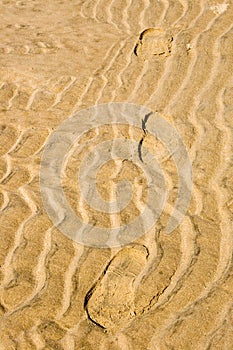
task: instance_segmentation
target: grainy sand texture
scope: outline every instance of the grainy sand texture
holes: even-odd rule
[[[233,345],[233,154],[233,0],[34,0],[28,1],[0,0],[0,336],[0,350],[233,350]],[[165,118],[179,133],[186,147],[193,166],[193,185],[191,202],[181,224],[169,235],[163,232],[177,197],[178,180],[176,166],[163,145],[141,129],[135,130],[122,126],[90,131],[83,139],[94,145],[108,138],[133,138],[138,142],[143,139],[143,146],[154,150],[164,174],[169,194],[164,211],[153,228],[130,244],[119,248],[98,249],[74,242],[55,227],[43,206],[39,183],[40,162],[45,143],[57,127],[69,117],[83,109],[108,102],[127,102],[145,106]],[[129,161],[111,160],[98,171],[97,188],[106,201],[114,197],[114,184],[125,178],[133,183],[135,195],[128,209],[114,218],[126,223],[138,215],[138,200],[145,201],[146,183],[140,168]],[[114,224],[114,220],[89,208],[80,198],[76,172],[82,153],[77,146],[67,162],[63,180],[64,190],[71,206],[84,221],[111,228]],[[138,177],[142,177],[140,183],[135,182]]]

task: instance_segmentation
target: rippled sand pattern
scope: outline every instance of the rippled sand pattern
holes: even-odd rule
[[[110,0],[24,1],[0,0],[0,241],[0,349],[39,350],[59,349],[66,350],[179,350],[233,350],[233,235],[233,59],[233,4],[231,0],[159,0]],[[164,116],[176,127],[183,139],[193,163],[194,186],[191,204],[182,224],[170,236],[163,233],[176,193],[177,185],[174,164],[161,150],[161,160],[170,190],[167,210],[152,230],[132,244],[119,249],[93,249],[74,243],[55,228],[43,208],[39,186],[39,167],[43,147],[48,137],[61,122],[81,109],[109,101],[130,102],[144,105]],[[70,163],[64,182],[71,205],[78,201],[74,178],[75,161]],[[87,221],[89,214],[83,203],[78,203],[78,213]],[[108,200],[110,184],[100,184],[100,190]],[[126,164],[126,173],[134,175],[133,165]],[[115,167],[102,168],[103,176],[109,176],[109,171]],[[140,140],[144,131],[134,137]]]

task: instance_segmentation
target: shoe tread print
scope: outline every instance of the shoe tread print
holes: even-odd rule
[[[112,332],[114,332],[121,328],[121,326],[136,315],[134,304],[134,290],[133,286],[136,279],[145,267],[147,262],[148,250],[143,245],[133,244],[120,250],[110,262],[104,271],[103,276],[92,288],[86,296],[86,311],[90,320],[103,329]]]

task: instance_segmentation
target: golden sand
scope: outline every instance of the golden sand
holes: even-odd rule
[[[232,303],[233,281],[232,265],[233,179],[232,155],[233,151],[233,79],[233,4],[231,0],[178,0],[111,0],[23,1],[1,0],[0,5],[0,208],[0,349],[41,350],[57,349],[70,350],[197,350],[233,350],[233,308]],[[177,182],[176,170],[171,159],[161,150],[162,164],[170,191],[167,208],[153,229],[131,245],[116,249],[96,249],[75,243],[56,229],[43,208],[39,184],[40,160],[45,142],[60,123],[84,108],[107,102],[128,102],[145,106],[159,113],[177,129],[185,144],[193,164],[193,191],[190,206],[180,226],[169,236],[163,232],[176,196]],[[77,201],[78,192],[73,181],[76,163],[71,161],[63,181],[71,205]],[[101,178],[109,177],[115,165],[110,162],[100,170],[99,190],[107,201],[112,182],[101,183]],[[133,179],[140,171],[128,162],[121,173]],[[82,215],[88,220],[93,215],[81,204]],[[129,211],[122,220],[128,220],[130,213],[136,213],[133,202]],[[139,141],[144,134],[142,130],[135,133],[135,139]],[[99,216],[105,225],[111,225],[105,217]],[[147,137],[148,148],[154,143]]]

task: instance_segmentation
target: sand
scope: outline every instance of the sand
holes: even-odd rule
[[[233,346],[233,305],[232,301],[233,281],[232,265],[233,179],[232,156],[233,152],[232,121],[233,82],[231,73],[233,69],[233,4],[231,0],[178,0],[124,0],[24,1],[2,0],[0,4],[0,238],[0,349],[41,350],[55,349],[74,350],[170,350],[231,350]],[[143,130],[135,131],[135,139],[138,143],[145,136],[144,146],[157,147],[169,190],[166,209],[152,229],[130,244],[119,248],[100,249],[86,246],[71,240],[56,228],[43,207],[39,183],[40,161],[46,140],[63,121],[83,109],[107,102],[128,102],[144,106],[159,114],[173,125],[182,137],[193,166],[193,186],[191,202],[181,224],[168,236],[164,231],[177,195],[177,180],[176,167],[164,148],[146,136]],[[74,181],[77,158],[73,157],[68,165],[64,180],[67,197],[78,214],[86,220],[99,220],[98,224],[111,228],[114,223],[103,215],[98,215],[79,203],[79,193]],[[112,181],[100,181],[108,178],[118,165],[113,161],[101,169],[99,175],[99,192],[107,201],[110,197]],[[139,169],[129,162],[125,162],[122,174],[131,180],[140,175]],[[124,221],[137,214],[134,202],[120,219]],[[108,129],[100,132],[99,141],[107,134],[114,137],[114,130]],[[119,131],[126,139],[129,133],[126,127]]]

